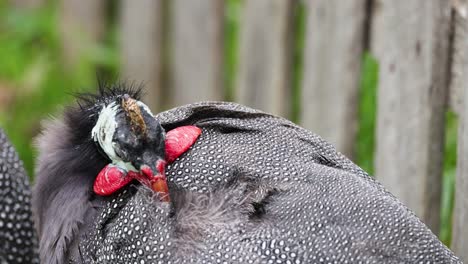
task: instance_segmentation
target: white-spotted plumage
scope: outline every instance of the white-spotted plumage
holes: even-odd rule
[[[301,263],[461,263],[414,214],[371,177],[318,136],[285,120],[237,104],[208,102],[182,106],[157,115],[162,127],[168,129],[184,125],[197,125],[203,132],[190,149],[166,167],[166,176],[171,186],[171,207],[154,199],[154,194],[145,188],[127,187],[103,208],[93,231],[81,242],[84,261],[71,263]]]
[[[37,240],[31,215],[30,201],[31,197],[31,193],[28,178],[24,170],[23,165],[18,156],[14,148],[9,141],[0,127],[0,242],[0,263],[9,263],[13,264],[30,263],[39,263],[37,252]]]

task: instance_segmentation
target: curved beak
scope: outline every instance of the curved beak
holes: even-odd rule
[[[145,165],[140,166],[140,174],[136,178],[143,184],[147,186],[159,195],[162,201],[166,202],[170,201],[169,193],[166,176],[165,175],[165,170],[166,162],[160,159],[153,164],[149,165],[143,164]]]

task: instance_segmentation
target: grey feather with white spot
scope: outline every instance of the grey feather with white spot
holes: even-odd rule
[[[235,104],[207,102],[181,107],[157,115],[166,131],[178,126],[192,124],[202,128],[203,133],[192,148],[167,168],[173,206],[158,202],[146,188],[128,187],[107,205],[102,211],[93,234],[80,243],[85,263],[461,263],[415,215],[371,177],[319,137],[289,121]]]
[[[31,193],[28,179],[23,167],[23,165],[13,147],[8,141],[2,129],[0,129],[0,263],[18,264],[23,263],[39,263],[37,252],[37,242],[32,221],[31,204]]]

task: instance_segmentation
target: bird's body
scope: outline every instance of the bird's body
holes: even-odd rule
[[[136,184],[127,185],[119,192],[109,197],[101,197],[92,193],[93,180],[108,161],[89,150],[93,145],[86,145],[87,155],[81,155],[59,177],[62,181],[54,198],[72,192],[74,197],[61,200],[60,204],[41,192],[53,180],[47,174],[48,169],[39,169],[39,185],[36,189],[36,210],[40,219],[41,251],[42,257],[59,263],[62,258],[75,263],[461,263],[415,215],[371,177],[319,137],[289,121],[233,103],[205,102],[172,109],[156,116],[164,130],[168,131],[181,126],[192,125],[201,129],[201,134],[191,148],[165,168],[171,202],[164,202],[147,187]],[[63,151],[62,156],[73,155],[73,130],[64,127],[68,123],[59,123],[62,128],[46,132],[42,141],[40,168],[51,168],[57,176],[62,170],[59,164],[47,165],[56,154],[50,152]],[[55,248],[50,242],[62,239],[60,255],[52,257],[45,256]],[[54,143],[47,143],[64,129],[66,136]],[[75,212],[56,218],[55,211],[68,212],[68,207]],[[54,232],[44,232],[44,227],[56,231],[55,225],[70,227]],[[43,200],[52,200],[48,208],[38,208]],[[83,170],[77,165],[87,158],[92,157]],[[82,179],[66,181],[67,177],[78,177]],[[76,182],[84,186],[73,189]]]
[[[2,129],[0,129],[0,263],[18,264],[25,263],[39,263],[37,252],[37,243],[32,220],[31,205],[31,192],[28,178],[24,170],[23,165],[13,147],[9,142]]]
[[[180,198],[175,208],[151,200],[151,194],[143,190],[128,190],[109,203],[101,214],[94,234],[82,243],[86,259],[104,263],[234,263],[461,263],[416,216],[372,178],[320,138],[286,120],[232,103],[202,103],[170,110],[157,116],[166,129],[192,124],[202,128],[202,135],[191,149],[167,168],[167,176],[174,190],[171,196]]]

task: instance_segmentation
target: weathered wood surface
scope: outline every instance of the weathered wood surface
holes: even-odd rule
[[[62,43],[62,47],[67,65],[72,66],[77,64],[85,53],[93,45],[100,40],[103,35],[105,27],[105,7],[106,2],[103,0],[69,0],[65,1],[60,1],[60,32]]]
[[[305,50],[301,105],[301,122],[303,126],[322,136],[334,144],[337,149],[348,156],[352,156],[357,128],[357,104],[362,55],[364,46],[366,0],[346,1],[311,0],[307,2],[308,16]]]
[[[448,89],[448,63],[450,12],[450,2],[443,0],[415,0],[411,1],[401,0],[388,1],[378,0],[374,2],[371,37],[371,48],[380,63],[377,120],[376,176],[386,187],[412,209],[437,234],[439,226],[440,204],[445,107]]]
[[[120,43],[122,58],[122,79],[139,84],[144,84],[146,94],[144,100],[150,107],[154,111],[163,110],[163,105],[161,77],[162,67],[162,4],[162,0],[122,0],[120,19],[121,25]]]
[[[170,2],[171,4],[171,40],[172,60],[171,64],[172,74],[172,87],[171,91],[174,105],[179,105],[204,100],[221,100],[223,97],[222,89],[223,85],[223,23],[223,1],[215,0],[193,0],[189,1],[181,0],[174,0]]]
[[[467,226],[468,222],[468,0],[459,0],[454,2],[454,29],[452,61],[452,77],[451,84],[453,89],[457,90],[462,97],[459,104],[463,103],[460,113],[460,123],[458,139],[458,157],[457,172],[455,190],[455,202],[453,216],[453,224],[452,247],[454,251],[465,263],[468,262],[468,230]]]
[[[290,104],[291,78],[291,69],[290,60],[292,56],[291,43],[291,33],[294,31],[291,29],[293,1],[275,0],[253,0],[249,1],[245,1],[244,12],[241,20],[240,45],[240,53],[238,69],[237,88],[236,100],[241,103],[264,111],[288,117]]]
[[[449,103],[452,110],[461,115],[463,110],[464,87],[466,87],[467,73],[463,71],[464,63],[466,63],[467,43],[466,22],[468,14],[468,9],[466,8],[467,0],[451,0],[453,10],[454,10],[453,30],[452,28],[453,35],[453,51],[452,58],[450,90],[449,99]]]

